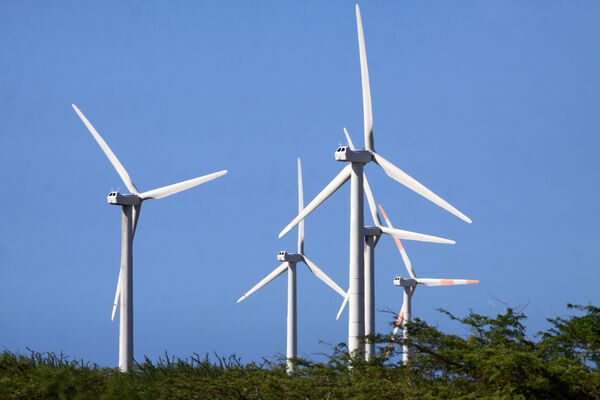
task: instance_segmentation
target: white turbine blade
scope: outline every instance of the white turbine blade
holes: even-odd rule
[[[400,240],[396,237],[393,238],[401,254],[404,263],[411,278],[415,279],[416,277],[409,258]],[[389,228],[393,228],[392,224],[384,210],[380,204],[379,207],[384,217]]]
[[[376,226],[382,226],[381,221],[377,212],[376,204],[365,173],[363,171],[363,184],[365,193],[367,198],[370,211],[372,215],[373,220]]]
[[[280,275],[287,270],[288,266],[288,262],[284,262],[264,278],[241,297],[237,300],[237,304],[242,301],[255,292]]]
[[[358,3],[356,6],[356,14],[358,37],[360,58],[362,86],[363,105],[364,123],[364,128],[365,148],[370,151],[374,151],[373,134],[373,121],[371,99],[369,79],[366,51],[364,37],[362,22]]]
[[[139,193],[126,170],[104,140],[83,114],[77,107],[76,105],[72,104],[72,106],[75,111],[88,129],[103,151],[131,193],[135,194]]]
[[[381,226],[380,228],[382,232],[390,235],[399,239],[403,239],[410,240],[426,242],[438,243],[449,244],[455,244],[456,242],[452,240],[441,238],[434,236],[417,233],[409,231],[392,228],[385,227]]]
[[[417,283],[423,284],[427,286],[437,286],[456,285],[475,284],[479,283],[479,280],[452,279],[443,279],[421,278],[416,278]]]
[[[347,297],[347,293],[340,287],[329,277],[310,260],[305,256],[303,254],[303,260],[310,270],[315,275],[329,286],[343,297]]]
[[[349,146],[351,150],[355,150],[353,143],[345,127],[343,129]]]
[[[303,192],[302,171],[300,158],[298,158],[298,212],[301,213],[304,207],[303,198]],[[298,253],[302,254],[304,250],[304,220],[299,222],[298,229]]]
[[[337,320],[339,319],[349,300],[350,295],[348,291],[341,306],[336,317],[336,321]]]
[[[203,183],[210,181],[219,177],[227,173],[227,170],[223,170],[215,173],[210,174],[200,177],[191,179],[181,182],[167,186],[145,192],[140,194],[140,198],[143,200],[150,199],[158,199],[186,190]]]
[[[351,164],[348,164],[307,206],[300,212],[298,216],[283,229],[279,234],[279,239],[286,234],[296,225],[308,215],[329,197],[349,179],[351,174]]]
[[[115,316],[119,301],[121,293],[121,280],[122,266],[119,272],[118,281],[116,289],[115,297],[111,316],[111,321],[113,321]]]
[[[133,222],[132,227],[132,240],[134,238],[140,213],[141,211],[141,203],[133,206],[132,217]]]
[[[383,169],[386,174],[395,180],[429,200],[468,223],[472,222],[470,219],[444,200],[413,178],[378,154],[373,152],[373,160]]]

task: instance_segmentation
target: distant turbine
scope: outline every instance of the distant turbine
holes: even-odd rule
[[[401,325],[403,329],[403,364],[407,364],[410,356],[410,346],[406,343],[408,336],[407,324],[411,321],[412,315],[412,297],[418,284],[422,284],[426,286],[442,286],[451,285],[474,284],[479,283],[479,280],[448,279],[416,278],[412,265],[400,240],[396,238],[395,241],[400,252],[404,263],[407,269],[410,279],[405,279],[399,276],[394,279],[394,285],[403,287],[404,291],[403,303],[396,323],[392,335],[393,338],[397,333]],[[387,216],[381,205],[378,205],[385,219],[388,226],[392,228],[391,222]],[[387,359],[392,347],[391,342],[385,356]]]
[[[247,292],[240,298],[236,301],[239,303],[277,277],[287,270],[288,272],[288,302],[287,325],[287,349],[286,353],[288,374],[294,372],[296,368],[293,361],[297,356],[297,340],[296,273],[296,263],[301,262],[305,263],[312,273],[345,298],[346,293],[329,277],[304,255],[304,222],[300,221],[298,229],[298,253],[288,253],[284,251],[279,252],[277,256],[278,261],[283,261],[283,263]],[[303,194],[302,175],[300,159],[298,157],[298,203],[299,213],[303,208]]]
[[[113,320],[120,297],[121,301],[119,340],[119,367],[123,372],[127,372],[133,359],[133,293],[132,244],[141,208],[142,201],[150,199],[159,199],[191,188],[195,186],[217,178],[227,173],[225,170],[160,188],[140,193],[132,181],[129,175],[107,144],[79,109],[73,103],[72,107],[81,119],[103,151],[131,193],[126,195],[115,191],[110,192],[107,198],[109,204],[122,205],[122,218],[121,265],[111,319]]]
[[[373,124],[370,90],[365,45],[362,24],[359,8],[356,4],[356,16],[361,67],[363,102],[365,150],[354,150],[345,146],[338,148],[335,154],[335,160],[350,163],[309,203],[307,207],[282,230],[278,237],[283,236],[344,184],[351,177],[350,222],[350,246],[349,285],[350,301],[348,347],[350,353],[362,352],[361,338],[365,335],[364,312],[364,242],[363,229],[364,225],[363,172],[364,165],[373,161],[390,177],[467,222],[472,222],[469,218],[403,171],[374,151]],[[387,228],[392,236],[402,239],[439,242],[437,243],[455,243],[449,240],[398,230],[392,230]]]

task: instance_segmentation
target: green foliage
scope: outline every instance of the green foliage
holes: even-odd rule
[[[562,358],[565,363],[571,360],[582,361],[597,370],[600,365],[600,308],[591,305],[585,306],[568,304],[567,308],[586,312],[586,314],[580,317],[572,317],[565,319],[558,317],[555,319],[547,319],[553,326],[550,330],[541,334],[543,341],[543,350],[547,353],[547,357],[555,359]]]
[[[567,305],[578,314],[548,320],[552,328],[536,335],[533,341],[525,333],[525,314],[511,309],[492,318],[470,312],[466,317],[457,317],[443,310],[443,314],[461,324],[469,332],[463,336],[444,333],[420,320],[409,323],[411,362],[404,366],[400,361],[401,340],[396,337],[390,359],[384,358],[390,336],[378,335],[366,338],[377,343],[381,355],[367,362],[360,357],[350,357],[344,344],[334,347],[324,363],[303,359],[295,360],[299,371],[290,376],[285,373],[285,359],[244,364],[234,355],[226,358],[215,356],[215,360],[195,354],[186,360],[166,355],[154,362],[146,357],[142,363],[136,363],[129,373],[69,359],[62,354],[30,352],[28,356],[6,352],[0,354],[0,399],[313,399],[600,399],[600,307]]]
[[[594,308],[581,308],[590,312],[585,316],[554,320],[555,327],[541,335],[543,339],[537,343],[526,337],[523,314],[510,309],[494,318],[479,315],[472,312],[464,318],[458,318],[442,310],[447,315],[469,329],[470,335],[464,338],[442,333],[421,321],[417,321],[410,326],[411,345],[415,350],[412,365],[423,376],[427,376],[436,383],[443,382],[455,391],[451,397],[513,399],[574,399],[599,398],[598,384],[600,376],[597,369],[586,366],[586,356],[590,354],[588,350],[598,341],[597,337],[586,336],[582,337],[566,336],[565,332],[574,332],[568,327],[577,327],[582,333],[600,329],[600,319],[591,317],[591,313],[599,311]],[[573,344],[578,345],[577,349],[572,348]]]

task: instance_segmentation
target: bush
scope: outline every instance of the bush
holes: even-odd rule
[[[551,328],[534,336],[536,340],[529,339],[525,333],[525,315],[510,308],[493,318],[472,313],[462,318],[440,310],[446,316],[461,323],[470,332],[463,337],[444,333],[418,319],[409,324],[409,339],[407,343],[412,348],[411,361],[402,366],[399,354],[403,340],[396,338],[393,342],[394,348],[389,359],[384,358],[391,337],[382,334],[367,339],[378,342],[379,355],[368,362],[359,357],[350,358],[344,344],[334,347],[325,362],[297,359],[298,372],[290,376],[285,373],[285,359],[244,364],[234,355],[227,357],[216,356],[216,362],[196,354],[186,359],[175,358],[166,354],[155,362],[145,358],[143,363],[135,363],[131,372],[123,373],[116,369],[70,360],[66,356],[32,351],[27,355],[4,352],[0,354],[0,399],[257,399],[447,399],[600,399],[600,309],[593,306],[567,305],[579,314],[549,320]]]

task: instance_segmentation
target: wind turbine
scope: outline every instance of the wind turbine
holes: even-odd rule
[[[88,129],[107,157],[129,190],[130,194],[122,194],[117,191],[110,192],[107,198],[109,204],[122,206],[121,265],[111,319],[114,318],[119,299],[121,299],[119,339],[119,367],[123,372],[127,372],[133,359],[133,296],[132,245],[141,208],[142,202],[149,199],[159,199],[171,195],[217,178],[227,173],[227,169],[222,171],[141,193],[137,189],[128,173],[104,140],[74,103],[72,107]]]
[[[363,103],[365,150],[353,150],[347,146],[339,147],[335,153],[335,160],[349,163],[281,232],[278,237],[283,236],[321,204],[349,179],[351,180],[350,219],[350,249],[349,280],[350,306],[348,348],[351,353],[362,350],[361,339],[365,334],[364,319],[364,244],[363,229],[364,225],[363,174],[364,165],[372,161],[376,163],[388,176],[465,221],[471,223],[470,219],[430,190],[380,155],[375,152],[373,136],[373,121],[367,62],[362,23],[359,8],[356,4],[356,16],[361,67]],[[438,242],[443,243],[454,243],[448,240],[406,231],[385,228],[392,236],[402,239]]]
[[[346,297],[346,293],[328,276],[309,259],[304,254],[304,221],[300,221],[298,229],[298,244],[297,253],[288,253],[285,251],[280,251],[277,256],[278,261],[284,262],[237,300],[237,304],[286,271],[288,272],[288,300],[287,323],[287,347],[286,351],[287,365],[287,370],[289,374],[295,371],[294,359],[297,358],[297,309],[296,305],[297,301],[296,290],[296,264],[299,262],[304,262],[312,273],[324,282],[343,297]],[[300,158],[298,158],[298,209],[300,213],[303,208],[303,195],[302,174]]]
[[[396,238],[394,238],[410,277],[409,279],[405,279],[399,276],[394,279],[394,285],[403,287],[404,291],[403,303],[391,337],[396,335],[401,325],[403,329],[403,363],[405,366],[408,362],[410,354],[410,348],[407,343],[408,335],[407,325],[411,321],[412,315],[412,297],[418,284],[422,284],[426,286],[443,286],[452,285],[475,284],[479,283],[479,280],[450,279],[443,279],[421,278],[416,277],[412,265],[400,240]],[[386,221],[387,225],[391,228],[392,224],[381,205],[378,205]],[[392,347],[391,342],[385,356],[387,359]]]

